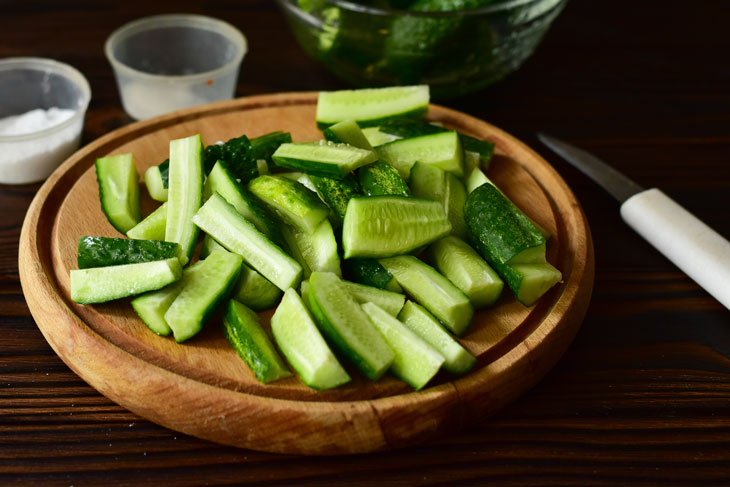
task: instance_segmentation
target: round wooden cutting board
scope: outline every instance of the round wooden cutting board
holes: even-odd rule
[[[199,335],[183,344],[151,333],[133,312],[128,300],[87,307],[70,301],[69,270],[76,267],[76,249],[80,236],[121,236],[110,226],[100,208],[93,161],[100,156],[132,152],[140,173],[168,157],[169,140],[200,133],[207,144],[245,134],[253,137],[277,130],[291,131],[294,141],[320,140],[322,136],[315,124],[316,93],[291,93],[244,98],[185,110],[118,129],[81,149],[62,165],[40,189],[27,214],[20,239],[19,268],[23,288],[31,313],[48,342],[68,366],[105,396],[145,418],[175,430],[217,442],[264,451],[311,454],[345,454],[398,448],[458,429],[489,416],[530,388],[553,366],[576,334],[587,308],[593,286],[593,249],[589,228],[578,202],[563,180],[542,158],[515,138],[481,120],[438,106],[431,106],[428,117],[460,131],[495,142],[497,150],[488,175],[522,210],[553,234],[548,246],[548,258],[562,273],[564,279],[531,308],[524,308],[507,289],[495,307],[478,312],[461,343],[479,358],[476,368],[461,377],[442,372],[423,391],[413,392],[407,385],[388,375],[373,383],[352,370],[353,382],[335,390],[316,392],[292,377],[266,385],[259,384],[225,339],[216,317]],[[151,212],[155,203],[143,195],[143,212]],[[260,314],[267,327],[271,312]]]

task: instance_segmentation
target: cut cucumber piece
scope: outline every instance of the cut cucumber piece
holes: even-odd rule
[[[273,153],[277,150],[280,145],[284,143],[292,143],[292,138],[290,132],[276,131],[250,139],[253,152],[253,157],[258,161],[265,160],[268,170],[267,172],[271,172],[276,168],[272,158]],[[265,174],[260,166],[259,167],[259,174]]]
[[[120,154],[96,159],[95,165],[100,197],[101,207],[108,220],[115,229],[124,234],[140,222],[141,218],[139,194],[138,175],[133,159],[132,154]]]
[[[70,279],[71,299],[75,302],[83,304],[99,303],[122,298],[161,288],[179,279],[182,274],[182,268],[177,258],[168,259],[149,262],[83,269],[70,271]]]
[[[184,266],[191,257],[197,242],[198,232],[198,227],[192,222],[192,218],[200,207],[202,200],[203,175],[202,168],[202,143],[200,133],[186,138],[170,141],[169,181],[167,217],[165,240],[179,243],[182,250],[181,261]]]
[[[360,167],[374,162],[377,158],[376,152],[345,144],[338,144],[326,141],[318,142],[294,143],[282,144],[271,157],[278,166],[300,170],[312,175],[340,178]]]
[[[506,265],[498,263],[494,265],[495,270],[499,273],[521,303],[528,307],[536,303],[539,298],[562,279],[561,272],[549,263]]]
[[[229,203],[245,218],[252,223],[259,231],[263,233],[279,246],[285,247],[285,241],[275,220],[263,204],[247,190],[239,184],[224,162],[218,161],[213,167],[206,180],[203,190],[203,201],[207,201],[213,193],[218,193]]]
[[[345,260],[352,257],[383,257],[408,253],[443,237],[449,234],[451,227],[441,203],[430,200],[397,196],[354,197],[349,201],[343,225],[342,240]]]
[[[495,263],[506,264],[530,264],[545,263],[545,238],[532,222],[494,186],[490,184],[484,184],[470,193],[464,207],[464,214],[471,238],[480,252],[493,267]]]
[[[370,302],[376,304],[381,308],[393,316],[397,316],[401,310],[405,302],[405,295],[398,293],[381,289],[374,287],[343,280],[342,283],[349,293],[361,304]]]
[[[182,342],[194,336],[201,330],[203,325],[219,305],[227,299],[239,274],[242,260],[240,256],[232,253],[219,251],[213,253],[205,259],[186,284],[165,313],[164,318],[178,343]]]
[[[363,374],[372,380],[376,380],[386,371],[393,361],[394,353],[357,302],[344,287],[340,278],[331,273],[315,273],[310,276],[308,291],[311,309],[319,328],[331,344],[356,365]]]
[[[429,247],[428,254],[431,262],[437,270],[468,296],[475,309],[479,309],[490,306],[496,302],[502,291],[504,283],[497,273],[493,270],[475,250],[463,241],[453,236],[449,236],[436,242]]]
[[[481,185],[490,183],[490,181],[479,167],[475,167],[467,176],[465,180],[466,189],[468,194],[472,192]]]
[[[287,226],[282,227],[282,231],[293,255],[303,268],[303,278],[307,279],[311,273],[316,271],[325,272],[332,272],[341,277],[340,260],[334,235],[330,222],[325,218],[311,235]]]
[[[380,263],[392,274],[408,294],[434,314],[446,327],[458,336],[462,335],[470,324],[474,311],[473,307],[467,296],[452,283],[432,267],[412,256],[399,256],[379,260]]]
[[[414,196],[436,200],[441,202],[452,226],[451,234],[463,238],[468,238],[468,233],[463,214],[463,208],[467,195],[463,184],[456,176],[437,167],[416,161],[411,170],[410,183]]]
[[[159,166],[151,166],[145,171],[144,180],[149,194],[152,199],[162,202],[166,202],[168,198],[168,188],[164,186]]]
[[[326,343],[312,319],[301,298],[293,289],[288,289],[285,293],[281,302],[271,319],[271,327],[274,338],[283,354],[305,384],[317,390],[323,390],[337,387],[350,381],[350,377],[341,365]]]
[[[136,313],[150,330],[159,335],[166,336],[173,332],[172,331],[166,321],[164,315],[185,286],[190,280],[195,271],[200,268],[203,262],[197,262],[184,270],[181,279],[160,289],[143,294],[132,299],[131,304]]]
[[[322,132],[327,140],[334,143],[344,143],[365,150],[372,151],[373,147],[368,141],[358,124],[352,119],[339,122],[327,128]]]
[[[257,314],[242,304],[230,299],[223,321],[223,329],[228,341],[248,366],[260,382],[267,383],[292,375],[277,352],[260,323]]]
[[[473,368],[477,359],[446,331],[434,316],[421,306],[411,301],[407,301],[398,317],[401,322],[437,350],[445,359],[443,368],[453,373],[462,374]]]
[[[397,293],[401,293],[402,289],[395,279],[376,259],[366,258],[353,258],[342,262],[351,279],[358,283]]]
[[[365,127],[361,129],[363,134],[366,138],[369,144],[374,148],[385,144],[401,138],[396,136],[389,134],[380,131],[378,127]]]
[[[203,166],[205,174],[209,174],[217,161],[223,161],[236,179],[240,180],[244,185],[259,174],[256,159],[252,145],[247,136],[243,135],[239,137],[231,139],[224,143],[219,143],[206,147],[203,153]]]
[[[205,203],[193,218],[194,223],[227,249],[242,256],[245,262],[282,290],[297,286],[301,279],[302,269],[300,265],[238,213],[233,206],[226,202],[221,196],[216,193]]]
[[[179,245],[175,243],[150,240],[141,240],[121,238],[97,237],[84,236],[80,238],[78,246],[77,263],[80,269],[137,263],[168,259],[179,256]]]
[[[285,223],[291,225],[301,232],[310,234],[314,232],[322,221],[328,217],[329,210],[319,197],[301,184],[282,177],[270,175],[264,175],[256,178],[249,183],[249,189],[257,197]]]
[[[364,303],[362,307],[372,322],[385,339],[393,351],[395,356],[389,370],[397,377],[410,385],[416,390],[422,389],[438,371],[446,359],[429,344],[397,319],[374,303]]]
[[[205,233],[201,247],[199,256],[201,260],[206,258],[215,251],[218,250],[227,251],[227,249],[220,244],[213,238],[209,235]]]
[[[348,175],[342,179],[338,179],[316,176],[311,176],[310,180],[314,185],[320,197],[332,211],[334,216],[334,222],[338,228],[341,227],[349,200],[354,196],[361,194],[361,190],[360,185],[357,180],[353,175]]]
[[[410,196],[411,192],[408,186],[397,170],[385,161],[379,160],[372,164],[359,168],[357,173],[363,193],[369,196],[388,195]]]
[[[416,161],[434,166],[453,173],[458,177],[463,176],[463,150],[457,131],[447,131],[434,134],[411,138],[398,140],[379,146],[377,150],[378,156],[395,167],[404,179],[408,179],[411,168]]]
[[[451,234],[465,240],[468,238],[468,231],[464,217],[464,206],[467,196],[466,190],[464,185],[453,173],[446,173],[446,193],[444,205],[447,216],[452,226]]]
[[[165,202],[139,223],[126,233],[129,238],[145,240],[157,240],[161,241],[165,240],[165,236],[167,216],[167,203]]]
[[[427,113],[429,101],[429,89],[427,85],[345,90],[319,93],[316,114],[317,127],[323,128],[344,120],[352,119],[362,127],[374,126],[391,117],[422,118]]]
[[[232,298],[238,301],[252,309],[257,311],[269,309],[275,305],[282,295],[282,291],[267,279],[246,264],[241,264],[241,272],[232,293]]]
[[[169,181],[169,158],[164,161],[158,165],[160,173],[163,188],[168,189]]]

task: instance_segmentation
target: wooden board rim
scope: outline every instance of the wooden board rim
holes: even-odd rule
[[[589,227],[578,202],[568,187],[552,167],[523,143],[485,122],[447,108],[432,105],[442,116],[474,132],[486,126],[495,135],[497,144],[532,159],[527,170],[542,185],[549,182],[560,201],[551,200],[571,232],[573,266],[558,295],[542,305],[542,319],[526,332],[525,336],[484,367],[456,380],[419,392],[362,401],[320,402],[295,401],[257,396],[220,388],[176,374],[136,357],[97,334],[61,298],[52,279],[47,249],[38,235],[53,222],[54,203],[61,203],[63,185],[75,180],[89,167],[82,162],[112,146],[165,126],[213,113],[267,106],[316,103],[316,94],[307,92],[256,96],[192,108],[123,127],[91,143],[69,158],[43,185],[31,204],[22,228],[19,249],[19,266],[21,281],[29,308],[46,339],[60,357],[80,376],[107,397],[141,416],[178,431],[225,444],[273,452],[315,454],[343,454],[383,450],[405,446],[463,426],[494,412],[526,391],[546,373],[563,353],[579,328],[589,302],[593,283],[593,249]],[[185,419],[184,411],[171,410],[156,405],[161,402],[174,405],[184,399],[199,403],[198,412],[207,420]],[[428,417],[428,421],[409,421],[407,429],[399,427],[397,419],[413,406],[413,397],[418,407],[412,414]],[[308,433],[296,432],[304,417]],[[266,431],[253,425],[268,424]],[[143,374],[146,380],[134,382]]]

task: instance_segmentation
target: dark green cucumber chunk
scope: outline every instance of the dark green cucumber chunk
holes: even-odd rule
[[[372,380],[376,380],[386,371],[393,361],[394,353],[371,322],[359,304],[344,287],[340,278],[331,273],[320,273],[316,272],[311,275],[308,292],[311,309],[319,328],[330,343],[342,354],[355,364],[364,375]]]
[[[464,207],[464,213],[472,241],[478,243],[478,247],[489,263],[497,262],[503,264],[532,264],[545,262],[545,239],[539,230],[526,215],[513,204],[494,186],[490,184],[484,184],[470,193]]]
[[[120,238],[98,237],[85,236],[80,238],[78,246],[77,262],[80,269],[154,261],[177,257],[179,253],[179,247],[177,243],[149,240],[141,240]]]
[[[183,270],[177,257],[164,260],[75,270],[70,270],[70,281],[71,299],[75,302],[83,304],[99,303],[127,297],[158,289],[180,279]]]
[[[115,229],[124,234],[141,221],[138,178],[139,178],[133,159],[132,154],[122,154],[95,159],[95,163],[101,206],[104,213],[108,220]]]
[[[178,343],[189,339],[197,334],[219,305],[228,299],[233,286],[237,279],[241,268],[241,256],[232,253],[219,251],[211,254],[199,266],[165,313],[164,318]]]
[[[358,283],[398,293],[402,292],[402,289],[394,278],[376,259],[368,258],[353,258],[343,261],[343,267],[348,278]]]
[[[165,240],[165,236],[167,216],[167,202],[165,202],[135,226],[127,232],[127,237],[132,239],[149,240],[157,240],[161,241]]]
[[[189,260],[197,243],[198,227],[192,222],[192,218],[200,207],[202,200],[203,175],[202,168],[202,141],[199,134],[185,138],[170,141],[170,151],[168,201],[165,240],[179,243],[182,251],[181,264],[186,264]]]
[[[223,327],[225,335],[231,345],[248,366],[260,382],[267,383],[292,375],[279,355],[264,329],[263,329],[255,312],[234,300],[230,300],[223,321]]]
[[[283,177],[270,175],[263,175],[256,178],[249,183],[249,190],[258,198],[285,223],[294,226],[298,231],[312,234],[321,222],[327,218],[329,210],[317,195],[301,184]]]
[[[401,322],[435,348],[445,359],[443,368],[453,373],[462,374],[471,369],[476,364],[476,358],[448,333],[433,315],[421,306],[411,301],[407,301],[398,317]]]
[[[425,84],[415,86],[408,86],[320,92],[318,99],[316,117],[317,123],[320,128],[324,128],[341,121],[351,119],[357,122],[361,127],[376,126],[386,119],[394,117],[421,118],[427,113],[429,101],[429,88]]]
[[[263,160],[267,162],[268,172],[272,172],[277,168],[271,157],[281,144],[293,142],[290,132],[276,131],[250,139],[253,152],[253,157],[258,161]],[[259,167],[259,175],[261,171]]]
[[[397,319],[374,303],[370,302],[362,305],[363,309],[394,352],[394,359],[389,369],[394,375],[410,385],[416,390],[422,389],[439,370],[446,359],[433,347]]]
[[[448,131],[406,139],[401,139],[379,146],[376,150],[379,156],[398,170],[401,176],[405,179],[409,177],[411,168],[416,161],[432,165],[453,173],[458,177],[463,176],[463,150],[457,131]]]
[[[337,178],[342,178],[359,167],[374,162],[377,158],[376,152],[345,144],[338,144],[326,141],[318,142],[296,143],[281,144],[272,157],[277,166],[303,171],[309,174]]]
[[[359,182],[354,176],[350,174],[341,179],[330,178],[318,176],[310,176],[310,180],[314,185],[319,196],[327,205],[332,210],[337,227],[341,227],[349,200],[354,196],[360,195],[362,193]]]
[[[297,286],[301,279],[302,269],[300,265],[241,215],[217,193],[210,197],[193,218],[194,223],[227,249],[242,256],[245,262],[282,290]]]
[[[412,256],[398,256],[385,259],[379,259],[380,263],[395,277],[406,293],[434,314],[450,330],[457,335],[462,335],[470,324],[474,311],[472,304],[466,295],[445,277],[430,266]]]
[[[383,257],[408,253],[417,249],[449,234],[451,226],[440,202],[425,199],[396,196],[353,197],[349,202],[343,225],[342,240],[345,258],[358,257]]]
[[[203,153],[203,166],[206,174],[209,174],[218,160],[223,161],[235,177],[241,181],[241,184],[245,184],[250,180],[259,175],[258,167],[251,142],[247,136],[243,135],[239,137],[231,139],[224,143],[214,144],[206,147]]]
[[[436,242],[429,247],[428,252],[429,259],[436,269],[468,296],[473,305],[477,309],[490,306],[496,302],[502,291],[504,283],[499,276],[473,248],[463,241],[453,236],[449,236]]]
[[[306,385],[318,390],[323,390],[337,387],[350,381],[350,377],[332,352],[313,321],[303,301],[293,289],[288,289],[271,319],[271,329],[276,342],[284,355]]]
[[[388,195],[410,196],[411,192],[407,184],[396,169],[385,161],[379,160],[371,164],[363,167],[357,170],[360,185],[364,193],[369,196]]]

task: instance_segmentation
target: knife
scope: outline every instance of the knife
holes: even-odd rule
[[[538,133],[539,140],[606,190],[621,203],[620,214],[626,223],[726,307],[730,309],[730,242],[697,218],[657,188],[645,189],[593,155],[577,147],[542,133]]]

